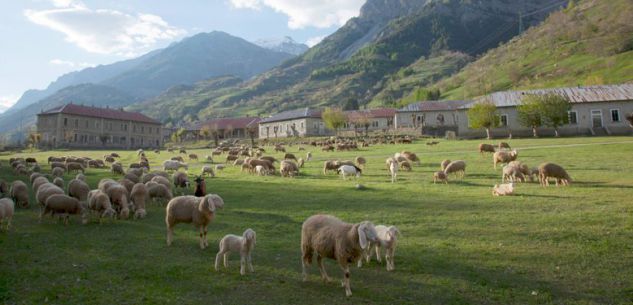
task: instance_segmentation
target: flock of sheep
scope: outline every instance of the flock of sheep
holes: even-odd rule
[[[105,219],[126,218],[143,219],[147,214],[146,205],[149,201],[166,200],[165,219],[167,231],[166,241],[168,246],[172,244],[174,227],[179,223],[192,223],[199,231],[199,245],[202,250],[208,247],[207,228],[214,218],[216,212],[224,207],[224,201],[218,194],[206,194],[204,175],[215,176],[215,170],[222,170],[226,164],[218,164],[213,167],[205,165],[195,180],[195,195],[173,196],[175,190],[190,188],[189,176],[179,169],[188,170],[188,164],[178,155],[162,163],[162,170],[150,170],[150,163],[144,151],[138,150],[139,161],[130,164],[126,171],[116,153],[106,154],[101,161],[83,157],[49,157],[50,173],[46,175],[35,158],[13,158],[9,160],[13,172],[19,176],[28,176],[35,200],[40,209],[40,223],[45,215],[58,216],[67,224],[71,215],[78,215],[85,225],[95,215],[101,223]],[[364,259],[369,262],[373,250],[378,261],[382,261],[383,251],[388,272],[395,269],[394,259],[399,231],[395,226],[375,225],[368,221],[351,224],[329,215],[314,215],[304,221],[301,231],[301,242],[303,279],[307,280],[308,267],[315,255],[323,281],[330,281],[323,264],[323,258],[336,259],[344,274],[343,284],[347,297],[351,295],[349,266],[354,263],[361,267]],[[536,175],[543,186],[548,185],[551,177],[558,184],[568,185],[572,180],[562,167],[553,163],[544,163],[536,168],[530,168],[518,159],[518,152],[505,143],[497,145],[479,144],[479,153],[493,153],[493,167],[503,163],[502,183],[493,186],[493,196],[510,195],[514,192],[514,183],[533,179]],[[293,177],[299,175],[299,169],[313,159],[311,152],[305,152],[305,159],[286,152],[282,145],[274,145],[274,151],[284,153],[284,158],[280,161],[271,156],[264,156],[265,148],[243,146],[224,146],[216,149],[204,159],[211,162],[226,152],[226,162],[241,167],[242,172],[260,175],[272,175],[276,173],[275,163],[279,162],[279,174],[283,177]],[[228,253],[235,252],[240,254],[240,274],[245,274],[247,269],[253,272],[251,255],[256,243],[256,232],[249,228],[240,236],[230,234],[221,239],[214,266],[218,271],[221,259],[228,268]],[[0,226],[4,220],[8,229],[16,207],[29,208],[29,188],[23,180],[16,180],[9,184],[0,180]],[[335,170],[344,179],[360,176],[368,161],[361,155],[352,160],[325,160],[322,174]],[[411,151],[402,151],[388,158],[385,162],[393,184],[397,182],[399,170],[411,171],[414,165],[421,165],[419,157]],[[466,162],[462,160],[443,160],[440,166],[441,170],[433,173],[433,181],[448,183],[449,174],[464,179],[466,170]],[[106,168],[109,163],[111,175],[119,175],[120,179],[105,178],[100,180],[94,190],[88,185],[85,173],[88,168]],[[354,143],[326,144],[322,145],[324,151],[358,149]],[[66,184],[62,176],[67,173],[77,174]],[[188,154],[189,161],[199,161],[198,155]],[[179,153],[187,155],[186,150],[180,148]]]

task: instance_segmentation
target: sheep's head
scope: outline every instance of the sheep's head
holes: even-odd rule
[[[367,221],[363,221],[358,225],[358,229],[357,229],[359,237],[359,241],[360,247],[364,250],[368,248],[369,244],[369,242],[376,242],[377,240],[377,234],[374,226],[372,222]]]
[[[207,211],[213,213],[218,209],[222,209],[224,205],[224,201],[223,200],[219,195],[215,194],[210,194],[205,196],[202,200],[203,200],[202,204],[200,206],[200,211]]]
[[[106,208],[106,210],[102,213],[101,217],[105,217],[114,218],[116,214],[116,211],[114,209],[110,208]]]
[[[398,236],[402,235],[401,234],[397,227],[393,226],[390,226],[388,229],[388,234],[392,240],[395,240],[397,237]]]
[[[256,235],[255,231],[249,228],[243,233],[243,237],[247,243],[249,243],[254,246],[256,243]]]

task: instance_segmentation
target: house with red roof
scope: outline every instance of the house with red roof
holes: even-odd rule
[[[42,135],[41,145],[52,148],[112,148],[125,149],[148,148],[158,148],[163,145],[162,126],[161,122],[137,112],[130,112],[122,109],[94,107],[74,104],[70,103],[41,112],[37,116],[37,131]]]

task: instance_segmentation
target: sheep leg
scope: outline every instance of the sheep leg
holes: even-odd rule
[[[214,267],[216,271],[219,271],[219,268],[220,260],[222,257],[224,253],[223,254],[222,249],[220,249],[216,256],[215,261]]]
[[[375,247],[376,258],[379,263],[383,262],[382,261],[380,251],[379,244],[376,244]]]
[[[347,263],[344,263],[341,267],[344,273],[344,279],[342,282],[342,286],[345,287],[346,296],[349,297],[352,295],[351,289],[350,286],[350,274],[349,265],[348,267]]]
[[[327,274],[321,255],[317,255],[317,262],[319,266],[319,270],[321,274],[322,280],[327,283],[328,282],[332,281],[331,280]]]
[[[167,246],[170,246],[172,244],[173,236],[173,227],[172,227],[168,225],[167,232]]]
[[[204,244],[203,233],[203,228],[201,227],[199,227],[199,245],[201,249],[204,249],[205,248]]]
[[[395,268],[394,257],[395,253],[395,249],[391,248],[387,249],[386,253],[387,271],[393,271]]]
[[[247,258],[248,267],[250,271],[250,272],[254,272],[254,269],[252,263],[252,258],[251,253],[248,253]]]
[[[225,268],[228,268],[229,266],[229,256],[230,252],[224,252],[223,257],[223,263]]]
[[[246,271],[246,257],[244,255],[240,255],[240,273],[241,275],[245,275]]]
[[[205,248],[208,247],[207,232],[208,232],[207,227],[204,227],[204,244]]]

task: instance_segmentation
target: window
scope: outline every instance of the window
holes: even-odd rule
[[[85,128],[88,128],[89,126],[89,122],[87,119],[85,122]]]
[[[620,122],[620,114],[619,109],[611,109],[611,118],[612,122]]]
[[[74,124],[75,128],[78,128],[78,123],[79,123],[77,118],[76,120],[75,118]]]
[[[577,112],[575,111],[569,111],[568,114],[568,120],[570,125],[574,125],[578,124],[577,116]]]
[[[379,127],[379,122],[377,121],[372,121],[372,127],[376,127],[375,128]]]
[[[500,117],[500,122],[502,127],[507,127],[508,125],[508,115],[504,114],[503,113]]]
[[[66,127],[68,124],[68,119],[66,118],[64,118],[64,126]]]

